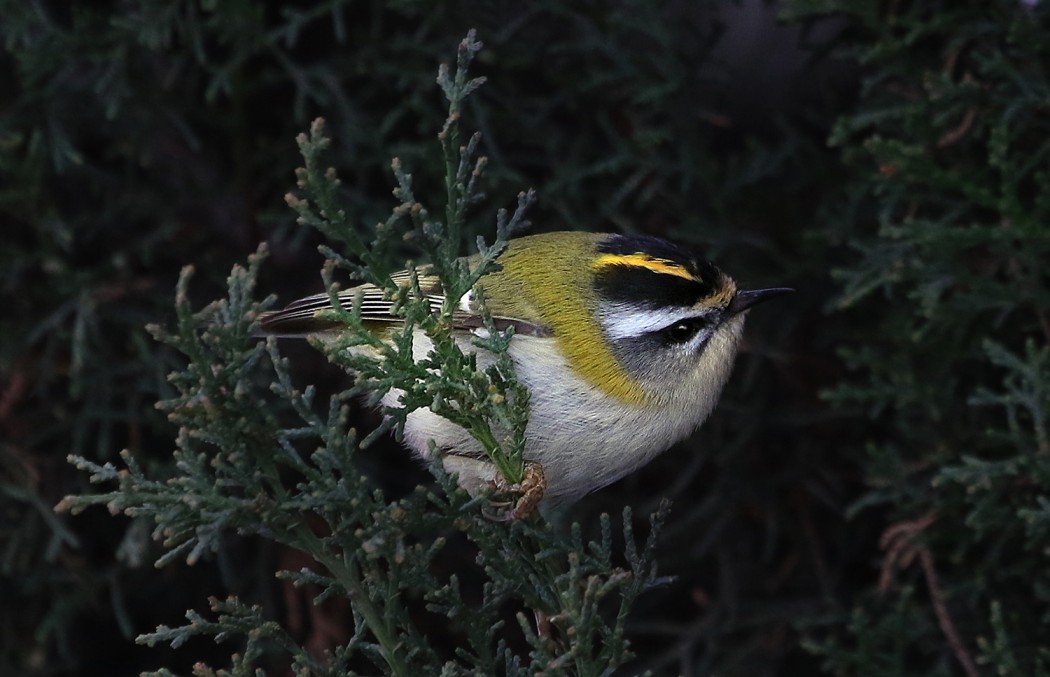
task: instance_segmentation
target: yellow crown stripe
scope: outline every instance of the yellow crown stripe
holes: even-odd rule
[[[656,273],[672,275],[692,281],[697,281],[694,275],[681,265],[670,260],[655,258],[643,253],[625,254],[602,254],[594,261],[593,268],[598,269],[615,265],[624,265],[644,268]]]

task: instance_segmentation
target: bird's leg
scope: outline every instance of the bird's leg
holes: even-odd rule
[[[525,518],[534,511],[544,494],[547,485],[542,464],[528,461],[524,463],[522,480],[518,483],[508,483],[490,461],[451,454],[442,457],[445,470],[458,476],[458,484],[472,496],[477,496],[486,490],[507,500],[490,500],[488,508],[483,511],[487,518],[497,521],[511,521]]]
[[[524,465],[523,474],[521,482],[513,484],[509,483],[501,475],[493,482],[497,494],[516,494],[519,498],[513,503],[514,507],[498,518],[492,517],[501,521],[509,521],[523,519],[529,516],[536,508],[543,496],[547,485],[543,466],[535,462],[526,461]],[[507,501],[500,503],[493,502],[493,505],[507,507],[511,503]]]

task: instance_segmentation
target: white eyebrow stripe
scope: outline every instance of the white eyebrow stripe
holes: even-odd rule
[[[617,339],[634,338],[664,328],[680,320],[697,316],[696,311],[683,308],[670,308],[653,310],[619,305],[604,306],[598,316],[608,338],[615,340]]]

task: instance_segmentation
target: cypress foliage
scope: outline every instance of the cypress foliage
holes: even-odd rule
[[[478,135],[460,145],[462,104],[484,81],[467,77],[467,69],[481,47],[472,32],[461,42],[455,69],[442,66],[437,81],[448,101],[448,116],[440,133],[447,191],[444,210],[429,209],[415,199],[411,175],[394,159],[398,204],[369,240],[346,216],[336,197],[340,183],[333,168],[324,168],[320,156],[329,143],[319,119],[298,141],[306,164],[296,172],[303,195],[287,196],[301,223],[319,228],[344,251],[323,247],[328,257],[324,275],[334,297],[333,271],[341,268],[392,293],[407,324],[387,346],[363,326],[358,311],[331,311],[350,326],[343,338],[325,349],[330,359],[357,376],[354,386],[329,398],[326,418],[314,412],[315,387],[298,391],[273,338],[264,344],[251,336],[252,322],[268,304],[251,300],[265,248],[230,273],[227,299],[195,313],[186,295],[191,269],[184,269],[176,293],[177,326],[172,332],[153,326],[151,333],[189,358],[187,367],[168,376],[178,395],[157,405],[178,428],[173,473],[162,481],[145,472],[131,453],[122,453],[123,468],[70,456],[97,483],[118,485],[110,492],[65,498],[58,509],[76,512],[100,503],[131,518],[147,518],[166,552],[155,563],[160,568],[180,557],[192,566],[230,531],[260,536],[307,556],[314,564],[276,574],[297,587],[314,586],[316,602],[339,596],[351,601],[353,634],[320,654],[309,652],[278,622],[236,596],[209,600],[213,620],[191,609],[183,627],[162,626],[136,640],[147,645],[165,642],[176,648],[199,634],[223,641],[243,638],[243,647],[231,656],[228,671],[195,663],[194,674],[243,674],[284,665],[297,675],[344,674],[348,672],[530,674],[550,670],[599,675],[630,657],[623,628],[633,600],[656,580],[650,557],[661,516],[652,517],[650,538],[639,551],[633,537],[630,510],[625,510],[626,569],[614,564],[610,520],[603,515],[600,541],[584,543],[578,524],[565,539],[537,515],[507,524],[492,522],[477,506],[490,498],[469,499],[434,462],[444,495],[422,488],[393,502],[352,462],[358,443],[352,427],[347,433],[348,399],[357,394],[374,401],[393,388],[407,393],[362,445],[390,429],[400,432],[408,413],[425,406],[466,428],[482,445],[509,482],[520,482],[529,393],[517,383],[507,349],[513,334],[488,325],[490,336],[475,343],[495,355],[495,363],[483,372],[451,336],[456,300],[492,268],[509,235],[521,226],[533,193],[522,193],[515,214],[498,213],[495,244],[479,242],[481,258],[470,268],[457,255],[468,208],[478,202],[485,158],[476,156]],[[436,317],[416,279],[408,296],[391,281],[385,258],[396,243],[409,238],[425,253],[451,299]],[[439,577],[433,566],[449,539],[459,535],[471,541],[484,582],[479,601],[465,599],[460,582],[470,568]],[[426,612],[446,617],[450,637],[443,642],[427,641],[426,625],[412,617]],[[413,360],[413,331],[418,328],[435,344],[425,363]],[[277,404],[268,403],[258,367],[268,354]],[[380,355],[348,355],[348,346],[373,346]],[[507,608],[516,609],[517,632],[507,632]],[[275,411],[293,412],[294,423],[282,423]],[[527,650],[510,647],[520,632]]]
[[[850,508],[852,515],[879,510],[888,522],[880,540],[879,576],[860,592],[858,605],[835,641],[819,645],[827,667],[840,674],[1046,674],[1048,654],[1046,511],[1048,496],[1047,414],[1050,403],[1050,290],[1047,263],[1050,252],[1050,120],[1047,116],[1050,13],[1042,3],[967,3],[853,6],[832,2],[837,10],[851,13],[857,35],[853,53],[867,73],[857,111],[840,119],[831,137],[854,170],[851,192],[858,206],[844,228],[853,254],[834,274],[842,289],[832,308],[863,329],[863,339],[847,342],[841,353],[849,371],[828,397],[839,406],[860,408],[873,422],[863,461],[868,489]]]
[[[0,25],[0,283],[0,674],[135,674],[144,669],[315,672],[589,670],[665,674],[1046,674],[1047,411],[1050,405],[1047,134],[1049,8],[1036,1],[891,2],[785,1],[786,27],[765,3],[327,1],[307,4],[186,2],[3,3]],[[317,245],[324,245],[327,281],[403,267],[407,259],[449,261],[495,236],[493,208],[514,206],[526,185],[538,189],[527,214],[537,230],[622,230],[657,234],[696,247],[748,287],[791,285],[799,293],[751,312],[744,349],[717,412],[696,436],[623,481],[582,501],[552,526],[531,520],[506,528],[477,518],[478,506],[423,469],[381,430],[362,451],[357,442],[384,424],[352,394],[344,371],[307,345],[261,343],[247,335],[264,289],[285,300],[321,290]],[[471,153],[487,156],[485,195],[450,231],[406,241],[392,235],[423,230],[402,203],[429,206],[427,220],[446,224],[465,134],[450,150],[434,140],[443,105],[433,70],[472,25],[486,44],[471,70],[489,81],[462,102],[461,124],[484,134]],[[528,609],[563,609],[548,644]],[[661,515],[664,496],[674,503],[658,541],[645,515]],[[512,394],[501,414],[507,431],[526,413]],[[70,493],[83,511],[74,516],[51,508]],[[488,381],[513,393],[513,374],[494,372]],[[389,222],[378,239],[366,225]],[[449,280],[470,281],[450,265]]]

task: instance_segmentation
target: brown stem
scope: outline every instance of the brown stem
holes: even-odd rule
[[[979,677],[977,667],[962,641],[948,612],[944,599],[944,595],[940,588],[939,581],[934,565],[933,558],[928,548],[924,546],[919,550],[919,556],[925,575],[930,595],[939,624],[949,643],[955,656],[962,666],[965,673],[970,677]]]

